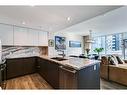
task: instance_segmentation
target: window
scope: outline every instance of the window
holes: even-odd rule
[[[124,58],[127,59],[127,33],[123,33],[123,38],[125,42],[124,43],[123,54],[124,52]]]
[[[95,54],[93,53],[95,53],[94,50],[96,48],[104,48],[104,51],[100,53],[102,54],[105,54],[105,36],[100,36],[102,37],[96,37],[92,40],[94,40],[94,44],[93,42],[92,47],[91,53]]]
[[[114,35],[110,35],[98,37],[93,38],[94,42],[95,41],[92,45],[92,48],[91,53],[95,53],[92,51],[96,48],[104,48],[104,51],[100,54],[118,54],[122,56],[122,34],[112,34]]]
[[[118,54],[122,56],[122,34],[113,34],[115,35],[110,35],[106,36],[106,54]]]

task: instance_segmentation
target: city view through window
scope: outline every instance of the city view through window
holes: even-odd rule
[[[126,39],[127,39],[127,33],[118,33],[120,34],[115,34],[103,36],[95,37],[93,38],[94,42],[93,44],[92,42],[92,46],[91,53],[95,53],[93,50],[96,48],[104,48],[103,52],[101,52],[101,55],[106,54],[117,54],[121,56],[121,57],[124,57],[123,54],[124,56],[124,53],[123,48],[124,50],[123,44],[123,40]],[[127,50],[126,52],[127,49],[125,49],[125,54],[125,58],[127,58]]]

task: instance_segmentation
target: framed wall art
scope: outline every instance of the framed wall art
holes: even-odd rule
[[[69,41],[69,47],[81,47],[81,42],[77,41]]]
[[[55,49],[58,50],[65,50],[66,48],[66,38],[65,37],[55,36]]]

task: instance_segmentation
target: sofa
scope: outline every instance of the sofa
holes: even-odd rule
[[[101,59],[100,70],[100,74],[101,78],[106,79],[106,80],[116,82],[120,84],[125,85],[127,86],[127,62],[125,59],[123,64],[118,61],[118,62],[117,66],[116,64],[111,64],[110,61],[110,56],[112,55],[108,56],[110,55],[106,56],[102,56]]]

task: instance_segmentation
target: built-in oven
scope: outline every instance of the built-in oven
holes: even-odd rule
[[[5,89],[6,85],[6,61],[4,60],[0,65],[0,87],[3,89]]]

